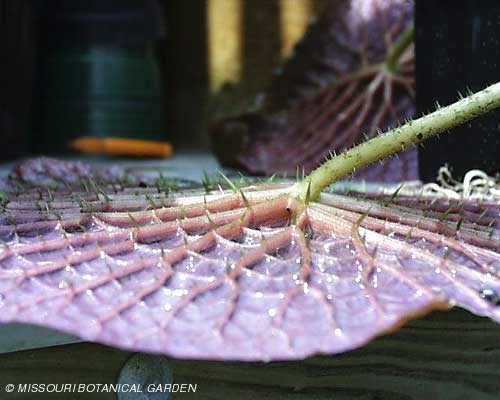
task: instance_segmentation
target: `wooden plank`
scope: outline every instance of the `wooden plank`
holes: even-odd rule
[[[487,319],[474,316],[463,310],[456,309],[450,312],[440,312],[411,323],[396,333],[380,338],[359,350],[335,356],[313,358],[299,362],[250,363],[185,360],[170,360],[174,373],[175,383],[198,384],[196,393],[177,394],[172,398],[193,399],[297,399],[421,399],[427,397],[448,400],[471,399],[485,400],[500,398],[500,327]],[[6,383],[115,383],[122,366],[130,353],[91,343],[81,343],[37,350],[11,353],[0,355],[0,395]],[[115,397],[105,394],[93,397],[89,394],[86,399],[110,399]],[[30,398],[12,394],[8,399],[19,399]]]

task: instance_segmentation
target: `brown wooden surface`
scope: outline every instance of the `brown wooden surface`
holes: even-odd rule
[[[299,362],[247,363],[182,360],[170,360],[176,383],[198,384],[197,392],[173,395],[173,399],[270,399],[388,399],[427,399],[482,400],[500,398],[500,327],[487,319],[476,317],[462,310],[434,313],[426,318],[415,321],[394,334],[378,339],[362,349],[341,355],[314,358]],[[56,395],[30,394],[6,394],[3,390],[6,383],[115,383],[120,370],[130,353],[91,343],[82,343],[0,355],[0,399],[51,399],[55,398],[114,399],[114,394]]]

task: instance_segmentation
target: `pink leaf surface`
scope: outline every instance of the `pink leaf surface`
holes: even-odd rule
[[[408,320],[433,310],[457,305],[500,322],[500,204],[412,197],[352,196],[327,192],[306,207],[288,195],[288,184],[258,185],[243,188],[244,195],[231,191],[177,190],[167,194],[157,185],[130,186],[122,182],[112,184],[87,166],[44,159],[30,161],[15,171],[0,218],[0,322],[23,322],[50,327],[94,341],[126,349],[164,354],[176,357],[230,360],[299,359],[320,353],[329,354],[355,349],[382,334],[392,331]],[[49,190],[35,185],[34,176],[60,186]],[[71,181],[67,171],[79,171]]]

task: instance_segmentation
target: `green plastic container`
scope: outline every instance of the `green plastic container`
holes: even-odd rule
[[[162,116],[161,84],[159,71],[151,49],[135,47],[91,47],[89,48],[74,48],[54,49],[46,56],[43,70],[42,131],[43,140],[39,142],[41,150],[47,152],[68,152],[67,144],[73,139],[82,136],[146,138],[155,140],[164,139]]]

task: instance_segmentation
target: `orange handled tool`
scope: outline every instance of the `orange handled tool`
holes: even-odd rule
[[[138,139],[111,137],[107,138],[89,137],[80,137],[70,142],[69,146],[73,149],[86,153],[102,154],[122,156],[152,157],[159,158],[167,158],[171,156],[173,151],[172,145],[167,142],[154,141]]]

